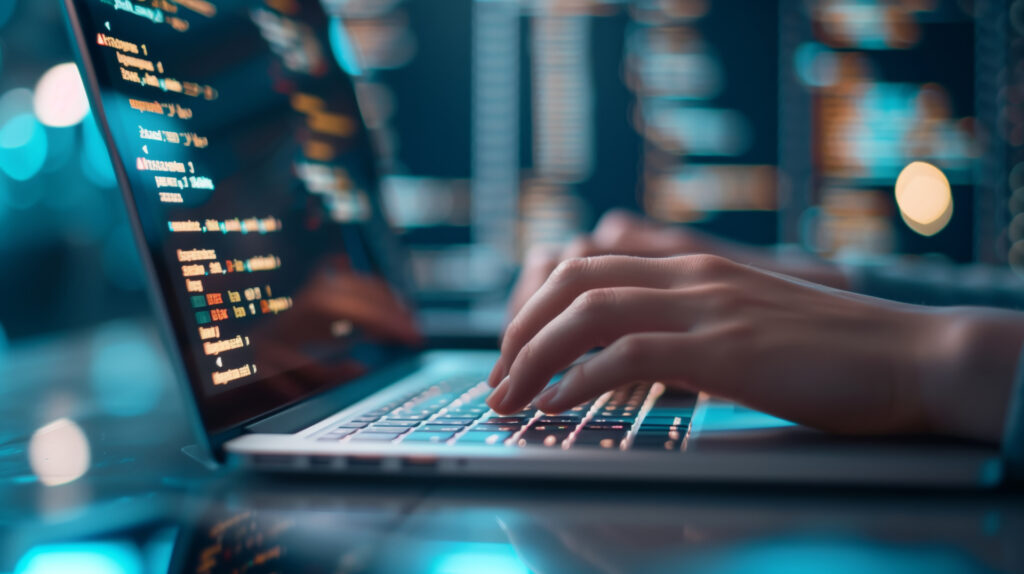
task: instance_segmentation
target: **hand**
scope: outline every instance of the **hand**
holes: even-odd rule
[[[1017,355],[1024,337],[1024,320],[1021,315],[964,309],[936,309],[890,302],[828,288],[759,270],[713,256],[689,256],[661,259],[609,256],[564,261],[510,324],[489,383],[499,384],[487,403],[500,413],[513,413],[531,402],[545,412],[558,413],[626,383],[643,380],[717,395],[789,420],[828,431],[849,434],[932,432],[998,440]],[[587,351],[604,347],[594,358],[571,369],[561,381],[538,396],[550,379]],[[978,389],[981,375],[989,387]],[[963,388],[963,381],[972,381],[974,388]]]
[[[527,254],[520,277],[510,297],[509,316],[513,317],[540,287],[559,263],[572,258],[606,255],[628,255],[648,257],[665,257],[692,254],[705,254],[718,255],[739,262],[838,288],[847,288],[846,277],[834,265],[809,255],[796,255],[778,256],[765,249],[741,245],[694,230],[660,224],[623,210],[612,210],[603,216],[591,234],[579,238],[563,249],[544,247],[535,248]]]

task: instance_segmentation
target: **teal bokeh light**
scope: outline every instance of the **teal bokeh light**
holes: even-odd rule
[[[0,130],[0,169],[12,179],[19,181],[27,181],[39,173],[47,157],[48,149],[47,135],[45,129],[31,113],[23,113],[13,116]]]
[[[530,571],[518,556],[513,546],[505,544],[487,543],[465,543],[453,546],[450,552],[445,553],[436,559],[429,571],[432,574],[476,574],[480,573],[497,574],[530,574]]]
[[[709,574],[806,574],[822,572],[833,574],[915,574],[925,572],[932,574],[965,574],[989,571],[968,557],[946,546],[932,545],[889,545],[866,539],[861,540],[839,537],[808,535],[757,541],[748,545],[730,546],[727,551],[700,557],[688,564],[687,571]]]
[[[69,573],[82,574],[143,574],[143,563],[138,551],[132,544],[116,542],[83,542],[76,543],[40,545],[31,549],[20,559],[15,568],[14,574],[65,574]]]
[[[804,84],[813,87],[825,87],[834,85],[838,79],[838,63],[835,53],[828,48],[816,42],[807,42],[800,45],[797,49],[794,56],[797,75]]]

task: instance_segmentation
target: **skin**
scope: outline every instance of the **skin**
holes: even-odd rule
[[[893,302],[855,294],[707,254],[666,258],[606,256],[572,258],[559,263],[512,319],[503,341],[500,358],[488,380],[496,388],[487,403],[499,413],[512,413],[531,403],[545,412],[559,413],[614,388],[636,380],[658,381],[682,389],[707,392],[792,421],[831,432],[855,435],[930,433],[996,442],[1000,438],[1017,359],[1024,339],[1024,314],[977,308],[932,308]],[[558,384],[544,389],[551,377],[592,349],[602,349],[592,359],[572,368]]]
[[[602,217],[591,234],[578,238],[563,249],[553,249],[549,247],[537,247],[527,254],[520,278],[510,297],[509,316],[515,316],[525,303],[540,287],[559,263],[568,259],[606,255],[629,255],[645,257],[664,257],[688,254],[714,254],[739,262],[840,289],[849,289],[846,277],[833,265],[816,257],[805,255],[776,256],[759,249],[730,242],[693,230],[660,224],[623,210],[612,210]]]

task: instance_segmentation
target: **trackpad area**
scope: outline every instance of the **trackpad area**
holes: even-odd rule
[[[797,426],[796,424],[734,403],[715,399],[708,399],[704,402],[699,422],[700,426],[699,431],[706,432],[731,432],[758,431]]]
[[[718,447],[726,446],[777,445],[807,444],[809,442],[818,442],[826,437],[823,433],[774,416],[726,401],[702,396],[699,403],[690,438],[689,448],[705,448],[711,445]]]

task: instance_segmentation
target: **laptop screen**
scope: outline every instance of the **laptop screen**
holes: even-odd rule
[[[68,0],[96,110],[104,125],[132,216],[136,216],[206,429],[214,433],[365,374],[402,355],[419,340],[410,312],[395,288],[394,258],[386,251],[391,239],[381,212],[371,146],[357,105],[352,79],[342,67],[347,42],[340,24],[327,18],[318,0]]]

